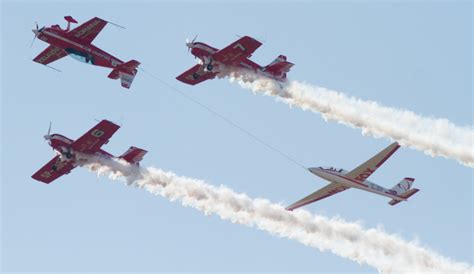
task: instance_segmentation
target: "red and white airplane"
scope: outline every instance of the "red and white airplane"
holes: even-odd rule
[[[395,142],[361,165],[351,171],[329,167],[325,167],[309,168],[309,171],[315,175],[331,182],[331,183],[306,197],[294,203],[286,208],[288,210],[293,210],[300,207],[317,201],[323,199],[350,188],[356,188],[391,198],[390,205],[395,205],[402,201],[406,201],[412,195],[420,190],[411,187],[414,181],[414,178],[403,178],[400,182],[390,189],[385,188],[367,180],[369,176],[375,172],[377,168],[381,166],[400,146]]]
[[[102,145],[107,144],[112,135],[121,127],[107,120],[103,120],[78,139],[74,141],[60,134],[50,134],[51,123],[47,135],[43,136],[49,143],[49,145],[58,153],[55,157],[34,174],[32,176],[33,179],[46,183],[50,183],[61,176],[67,174],[85,159],[80,157],[78,154],[87,155],[99,155],[108,158],[117,158],[125,160],[129,163],[138,165],[147,151],[133,146],[120,156],[116,157],[109,153],[101,149]]]
[[[272,62],[266,66],[261,66],[248,59],[256,49],[263,44],[250,36],[244,36],[228,46],[220,50],[201,42],[195,42],[196,36],[191,42],[187,41],[186,45],[191,52],[195,57],[200,59],[200,64],[194,66],[176,78],[178,80],[191,85],[195,85],[206,80],[215,78],[219,72],[231,71],[237,69],[250,71],[281,82],[286,81],[286,74],[294,64],[286,61],[286,56],[280,55]]]
[[[133,80],[137,72],[137,68],[140,63],[135,60],[124,62],[108,53],[91,44],[95,38],[105,26],[108,22],[102,19],[96,17],[75,28],[70,30],[71,23],[79,23],[70,16],[64,16],[65,19],[68,23],[66,29],[61,29],[60,25],[53,25],[49,27],[38,28],[38,24],[33,31],[36,37],[51,45],[32,60],[41,64],[46,65],[68,55],[82,62],[93,65],[111,68],[114,70],[107,76],[112,79],[121,79],[121,85],[126,88],[130,88]]]

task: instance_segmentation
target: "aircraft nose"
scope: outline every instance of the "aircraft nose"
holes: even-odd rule
[[[312,173],[317,176],[320,176],[323,172],[320,171],[322,170],[318,167],[314,167],[312,168],[308,168],[308,170]]]
[[[40,34],[38,33],[40,32],[36,29],[32,29],[32,32],[36,35]]]

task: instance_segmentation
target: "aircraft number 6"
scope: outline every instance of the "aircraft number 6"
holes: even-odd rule
[[[100,137],[104,135],[104,131],[97,129],[96,129],[92,131],[91,134],[92,136],[100,138]]]

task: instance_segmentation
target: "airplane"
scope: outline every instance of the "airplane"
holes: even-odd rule
[[[122,159],[133,165],[138,165],[148,151],[132,146],[120,156],[116,157],[100,148],[105,144],[107,144],[112,135],[121,127],[107,120],[103,120],[75,141],[59,134],[50,134],[51,128],[51,122],[49,127],[48,132],[44,137],[45,139],[57,154],[54,158],[32,175],[33,179],[49,184],[61,176],[68,173],[86,159],[81,155],[98,155],[107,158],[113,158]]]
[[[206,80],[215,78],[218,73],[234,69],[250,71],[281,82],[286,82],[286,74],[294,64],[287,61],[286,56],[280,55],[272,62],[266,66],[261,66],[248,59],[256,49],[263,44],[252,37],[246,36],[242,37],[228,46],[220,50],[201,42],[195,42],[196,37],[191,41],[186,40],[186,45],[191,52],[195,57],[200,59],[200,63],[187,70],[175,79],[191,85],[195,85]]]
[[[373,174],[400,146],[396,141],[367,161],[351,171],[347,171],[343,169],[331,167],[314,167],[308,169],[311,173],[328,181],[331,183],[306,197],[290,205],[286,209],[291,211],[295,209],[323,199],[351,188],[356,188],[391,198],[390,205],[395,205],[402,201],[404,201],[420,190],[411,187],[415,179],[411,178],[403,178],[400,182],[390,189],[385,188],[367,180],[369,176]]]
[[[94,39],[98,35],[108,22],[102,19],[95,17],[74,29],[70,30],[71,23],[78,23],[75,19],[70,16],[64,16],[67,23],[66,29],[62,29],[59,25],[53,25],[49,27],[38,28],[38,24],[36,24],[36,29],[32,30],[35,35],[32,44],[37,38],[51,45],[32,60],[36,62],[47,66],[51,63],[59,59],[68,55],[79,61],[84,63],[113,69],[108,77],[112,79],[120,79],[122,87],[126,88],[130,87],[137,72],[137,68],[141,63],[135,60],[124,62],[108,53],[91,44]]]

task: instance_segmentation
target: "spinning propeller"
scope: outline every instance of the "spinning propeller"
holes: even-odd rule
[[[39,23],[35,22],[35,27],[37,28],[32,30],[35,35],[30,46],[30,48],[33,46],[34,42],[38,36],[44,28],[43,26],[40,30],[38,24]]]
[[[44,139],[47,141],[50,141],[51,137],[50,133],[51,133],[52,122],[50,122],[49,125],[48,131],[46,135],[44,135]]]
[[[190,41],[189,40],[187,37],[186,41],[186,45],[188,49],[188,53],[189,51],[189,50],[193,48],[194,43],[198,35],[196,34],[194,38]]]

